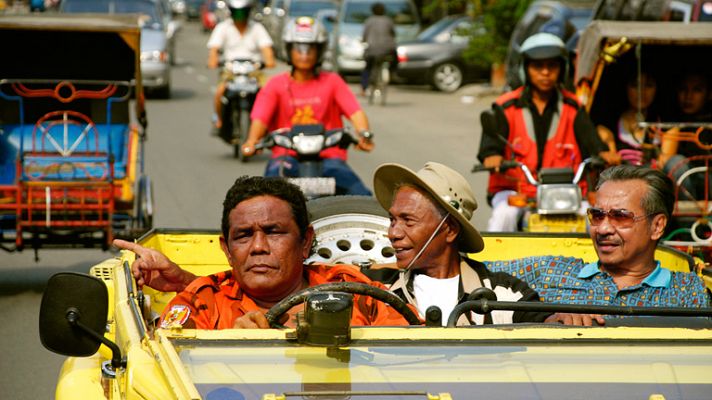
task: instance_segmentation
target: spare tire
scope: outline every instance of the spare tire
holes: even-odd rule
[[[312,248],[312,252],[306,263],[316,262],[334,264],[349,264],[365,267],[374,264],[395,263],[395,251],[391,245],[387,235],[390,220],[388,214],[372,196],[333,196],[310,200],[307,204],[310,215],[310,220],[315,232],[315,237]]]

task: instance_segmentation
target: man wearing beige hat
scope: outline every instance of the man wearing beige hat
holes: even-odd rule
[[[370,278],[390,284],[390,290],[417,307],[422,318],[429,306],[438,306],[445,317],[476,288],[485,287],[494,291],[499,301],[539,301],[539,295],[522,281],[508,274],[491,272],[481,263],[468,258],[464,253],[476,253],[482,250],[484,245],[481,235],[470,221],[473,212],[478,206],[471,188],[463,176],[445,165],[429,161],[417,173],[399,164],[383,164],[374,173],[374,191],[379,203],[389,212],[391,219],[388,235],[395,250],[398,269],[377,269],[365,272]],[[465,315],[458,321],[458,325],[492,323],[543,322],[552,314],[531,312],[496,311],[486,316],[475,314]]]

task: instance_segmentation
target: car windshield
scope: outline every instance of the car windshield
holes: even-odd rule
[[[313,16],[317,13],[315,12],[326,9],[336,9],[336,4],[332,2],[328,1],[297,1],[292,3],[289,13],[290,16]]]
[[[160,29],[161,24],[156,4],[152,1],[128,0],[63,0],[61,11],[67,13],[95,13],[126,14],[133,13],[140,14],[142,26]]]
[[[445,18],[440,20],[423,31],[418,35],[418,39],[425,40],[431,40],[434,38],[444,30],[448,28],[455,20],[450,18]]]
[[[409,2],[405,1],[399,1],[397,2],[388,2],[384,3],[386,10],[386,14],[391,17],[396,25],[406,25],[413,24],[417,22],[415,11]],[[371,8],[373,3],[367,2],[351,2],[346,5],[344,23],[355,23],[362,24],[368,17],[372,15]]]

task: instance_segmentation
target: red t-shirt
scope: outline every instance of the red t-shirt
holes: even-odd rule
[[[344,81],[338,74],[327,72],[320,72],[316,78],[307,82],[294,82],[289,72],[273,76],[259,92],[251,114],[252,120],[258,120],[265,124],[270,132],[274,130],[300,124],[309,124],[322,123],[327,130],[343,127],[342,116],[349,118],[361,108],[356,98]],[[333,147],[320,152],[321,158],[336,158],[347,159],[347,151],[338,147]],[[281,147],[273,147],[272,152],[272,158],[288,154],[295,156],[294,152]]]

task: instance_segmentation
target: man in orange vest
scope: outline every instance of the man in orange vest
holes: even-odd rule
[[[536,188],[528,183],[520,169],[514,168],[504,171],[499,170],[503,160],[515,160],[526,165],[533,173],[543,167],[574,167],[591,155],[601,154],[607,149],[599,138],[592,122],[573,94],[560,87],[568,67],[566,45],[555,35],[548,33],[538,33],[526,39],[521,48],[522,64],[520,72],[524,85],[499,97],[492,106],[495,119],[494,127],[484,126],[478,157],[485,167],[494,169],[489,178],[488,195],[493,211],[488,224],[488,231],[516,231],[524,209],[508,205],[508,196],[519,192],[535,198]]]

